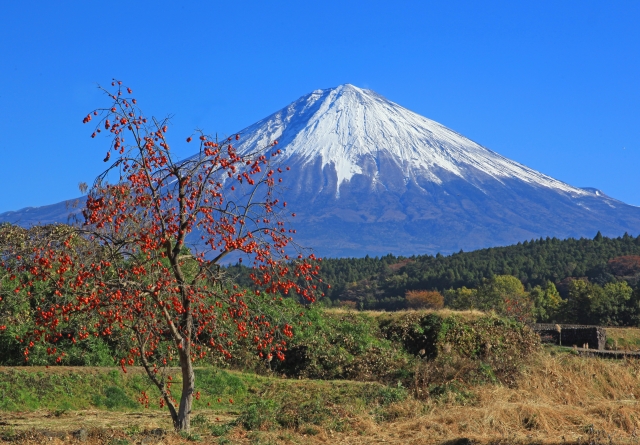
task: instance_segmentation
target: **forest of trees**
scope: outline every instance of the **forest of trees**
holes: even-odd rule
[[[322,304],[334,306],[342,305],[359,309],[396,310],[412,307],[406,296],[413,291],[438,291],[443,295],[445,307],[501,311],[504,303],[484,298],[481,293],[500,276],[515,277],[527,298],[516,300],[528,307],[533,317],[540,322],[553,320],[594,324],[637,325],[636,303],[640,278],[640,237],[633,237],[627,234],[617,238],[607,238],[598,233],[593,239],[565,239],[550,238],[527,241],[510,246],[483,249],[471,252],[461,252],[446,256],[440,254],[408,257],[394,256],[328,259],[322,261],[322,278],[331,285]],[[242,284],[246,280],[248,269],[235,265],[226,270]],[[556,305],[550,303],[558,294]],[[520,293],[510,291],[513,297]],[[468,293],[476,293],[472,299]]]

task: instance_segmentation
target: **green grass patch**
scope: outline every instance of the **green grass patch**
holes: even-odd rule
[[[607,338],[606,343],[606,349],[611,350],[636,351],[640,351],[640,328],[624,328],[606,328],[606,334]]]
[[[310,435],[321,427],[343,432],[352,428],[351,422],[357,415],[370,413],[381,419],[392,418],[385,412],[389,407],[410,397],[409,391],[401,386],[388,386],[373,382],[329,381],[286,379],[208,368],[196,369],[196,385],[201,394],[200,400],[194,401],[193,430],[189,440],[195,440],[210,434],[223,440],[231,430],[238,427],[255,432],[290,428]],[[32,371],[28,369],[10,369],[0,373],[0,387],[5,390],[0,410],[21,411],[49,410],[54,415],[62,415],[68,411],[91,409],[124,411],[129,412],[146,410],[137,401],[140,387],[145,384],[145,376],[133,368],[126,374],[119,371],[102,368],[80,368],[77,373],[67,368]],[[222,423],[211,420],[220,415],[237,419]],[[179,372],[173,374],[175,386],[179,386]],[[159,410],[158,405],[151,404],[149,410]],[[152,395],[152,388],[144,387]],[[165,408],[162,415],[169,416]],[[131,435],[140,433],[132,430]]]

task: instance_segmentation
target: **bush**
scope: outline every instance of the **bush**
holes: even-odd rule
[[[296,332],[289,349],[286,353],[284,361],[271,364],[275,371],[294,377],[325,379],[352,379],[366,381],[394,381],[412,358],[381,334],[376,319],[365,313],[351,312],[346,313],[311,310],[306,315],[312,325]]]
[[[409,385],[424,392],[424,388],[436,383],[443,383],[455,378],[468,382],[498,382],[510,385],[514,384],[519,370],[536,349],[540,347],[539,337],[525,325],[493,315],[484,315],[469,319],[457,314],[443,316],[436,313],[409,313],[398,315],[380,316],[380,329],[387,339],[401,344],[407,352],[428,360],[420,363],[415,370],[414,379]]]

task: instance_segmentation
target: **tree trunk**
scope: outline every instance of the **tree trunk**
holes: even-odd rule
[[[174,418],[174,426],[177,431],[183,431],[188,433],[190,430],[190,417],[192,408],[195,383],[195,376],[192,363],[190,359],[190,348],[187,341],[182,344],[186,343],[179,352],[183,383],[182,386],[182,394],[176,420]]]

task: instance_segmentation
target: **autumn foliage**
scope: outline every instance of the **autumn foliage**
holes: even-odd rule
[[[14,294],[32,300],[37,327],[25,341],[25,361],[34,342],[51,342],[50,353],[59,357],[65,353],[56,347],[56,341],[64,337],[79,342],[91,336],[125,339],[128,346],[118,359],[123,371],[132,365],[142,365],[159,391],[159,404],[170,410],[176,429],[188,431],[192,400],[196,396],[193,363],[213,353],[230,358],[229,346],[239,339],[250,339],[257,354],[267,360],[284,358],[288,338],[293,335],[292,320],[271,321],[250,309],[254,300],[275,305],[286,295],[298,295],[301,300],[312,302],[320,292],[316,257],[301,255],[293,243],[294,230],[288,224],[291,214],[276,193],[286,168],[275,164],[279,154],[276,141],[254,152],[238,152],[234,146],[240,134],[219,141],[201,131],[181,140],[196,143],[194,156],[176,162],[167,136],[169,119],[147,118],[138,107],[131,90],[114,81],[111,89],[103,89],[111,104],[92,111],[82,121],[95,126],[90,137],[107,136],[109,147],[103,161],[112,163],[90,188],[81,223],[74,226],[52,226],[36,229],[38,237],[23,228],[3,227],[3,266],[15,284]],[[231,285],[220,263],[231,255],[253,268],[251,291]],[[179,403],[171,393],[171,382],[163,370],[175,363],[182,369],[182,394]]]
[[[640,271],[640,256],[634,255],[629,255],[625,256],[622,256],[611,259],[607,263],[607,267],[614,275],[619,276],[632,276],[638,274]]]
[[[409,308],[414,309],[440,309],[444,307],[444,298],[438,291],[416,290],[411,290],[406,292],[405,297]]]

